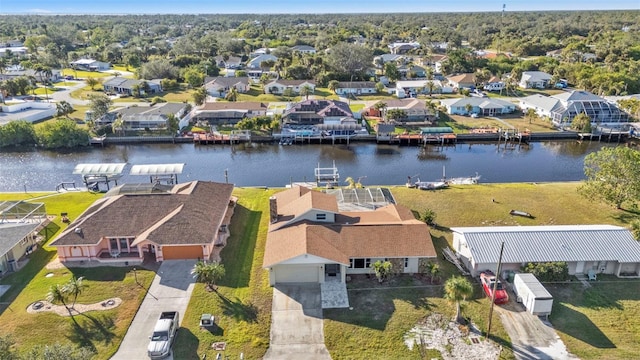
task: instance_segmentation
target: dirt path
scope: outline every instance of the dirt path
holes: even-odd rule
[[[573,360],[578,358],[568,352],[564,344],[548,321],[544,321],[539,317],[531,314],[525,310],[523,305],[515,302],[515,295],[511,291],[509,303],[501,306],[496,306],[495,310],[499,313],[501,321],[511,340],[515,357],[520,360]]]

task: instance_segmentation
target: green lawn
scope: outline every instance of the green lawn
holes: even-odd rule
[[[268,224],[268,200],[274,191],[261,189],[250,189],[236,188],[233,195],[239,198],[230,229],[231,236],[221,254],[227,275],[219,284],[218,293],[206,291],[202,284],[196,284],[188,309],[184,316],[182,327],[176,340],[175,355],[177,359],[200,359],[204,353],[208,359],[214,359],[217,352],[210,349],[212,342],[224,341],[228,344],[224,355],[237,359],[240,353],[244,353],[245,359],[257,359],[262,357],[268,348],[271,317],[272,290],[268,284],[268,273],[261,268]],[[202,313],[215,313],[217,327],[211,331],[199,329],[199,320]]]
[[[0,299],[3,304],[0,308],[0,324],[2,324],[2,334],[11,334],[19,351],[23,352],[36,345],[69,342],[79,345],[91,347],[98,354],[94,359],[107,359],[115,353],[135,314],[154,276],[152,271],[141,270],[137,272],[138,280],[144,287],[137,285],[129,267],[115,268],[64,268],[49,270],[44,266],[55,257],[55,249],[45,245],[31,255],[29,261],[21,270],[2,279],[0,284],[12,286]],[[70,317],[61,317],[52,313],[28,314],[26,310],[30,303],[45,299],[50,286],[67,282],[72,275],[85,277],[86,290],[79,296],[77,302],[89,304],[99,302],[112,297],[119,297],[124,300],[121,306],[107,311],[95,311],[75,316],[75,323]],[[0,200],[31,200],[44,203],[48,214],[57,215],[66,211],[72,219],[76,217],[94,201],[103,195],[84,192],[75,192],[45,197],[39,197],[46,194],[24,193],[0,194]],[[65,227],[59,216],[41,233],[49,240]],[[53,276],[45,277],[50,272]]]
[[[71,68],[66,68],[61,71],[63,77],[68,75],[72,76],[77,79],[81,79],[83,80],[89,77],[93,77],[96,78],[113,76],[112,74],[107,72],[91,71],[75,70]]]
[[[620,280],[611,276],[598,275],[599,279],[593,284],[591,288],[585,289],[582,284],[575,283],[569,286],[563,285],[545,285],[554,297],[554,304],[550,319],[560,336],[572,353],[582,359],[636,359],[640,358],[640,286],[640,280]]]

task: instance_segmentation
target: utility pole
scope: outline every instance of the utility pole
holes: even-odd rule
[[[488,326],[486,337],[487,340],[490,337],[492,321],[493,310],[495,303],[495,295],[497,290],[497,286],[499,278],[504,247],[504,240],[502,243],[495,276],[497,277],[494,283],[492,292],[490,309],[489,313]]]
[[[498,41],[497,48],[497,54],[495,55],[499,55],[501,50],[500,48],[503,36],[504,20],[505,10],[506,4],[503,4],[502,9],[500,25],[500,37]]]

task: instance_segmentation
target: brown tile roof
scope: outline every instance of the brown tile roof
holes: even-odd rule
[[[263,267],[268,267],[305,254],[317,256],[340,263],[348,265],[350,258],[362,257],[364,258],[433,257],[437,256],[427,225],[419,222],[414,224],[372,225],[361,226],[349,225],[321,225],[304,222],[291,227],[287,227],[268,234]]]
[[[136,237],[136,241],[149,240],[159,245],[211,244],[227,211],[234,185],[210,182],[195,181],[189,183],[176,185],[170,194],[128,194],[100,199],[89,208],[52,242],[51,246],[78,245],[95,245],[104,237]],[[75,228],[80,228],[81,232],[76,232]]]
[[[436,255],[427,225],[415,218],[411,210],[399,205],[389,205],[379,208],[374,211],[348,212],[338,213],[336,196],[297,187],[282,192],[275,195],[280,216],[277,222],[271,225],[267,238],[263,266],[268,267],[293,258],[307,254],[316,256],[347,265],[350,257],[432,257]],[[304,220],[290,224],[291,220],[313,208],[322,209],[336,213],[335,223],[323,223]]]
[[[453,76],[448,77],[448,81],[449,80],[456,83],[475,83],[475,75],[472,73],[464,73],[466,74],[461,74]]]

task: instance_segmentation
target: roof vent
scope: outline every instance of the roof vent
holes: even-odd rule
[[[76,227],[74,230],[74,231],[76,234],[80,234],[82,233],[82,229],[80,227]]]

